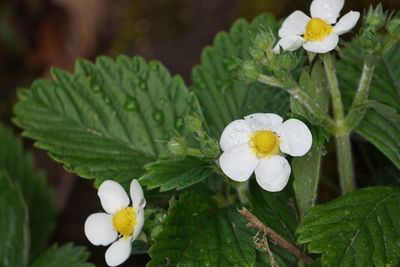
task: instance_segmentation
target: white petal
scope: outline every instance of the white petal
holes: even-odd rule
[[[265,130],[272,130],[274,131],[282,125],[283,119],[279,115],[272,113],[255,113],[245,117],[245,121],[247,122],[250,127],[252,131]]]
[[[273,49],[273,52],[277,54],[280,52],[280,48],[281,48],[286,51],[294,51],[301,47],[304,43],[305,41],[303,37],[296,35],[289,35],[280,39]]]
[[[233,150],[226,151],[220,156],[219,160],[220,166],[223,172],[230,178],[235,181],[242,182],[248,180],[258,164],[259,160],[248,145],[249,144],[245,144],[238,147],[231,149]]]
[[[278,192],[282,190],[287,184],[291,173],[291,168],[288,162],[284,157],[275,155],[268,158],[262,159],[261,158],[260,163],[256,169],[255,172],[256,179],[258,183],[264,190],[272,192]]]
[[[89,216],[85,221],[84,230],[86,236],[90,242],[94,245],[101,245],[105,246],[110,244],[117,239],[118,234],[116,230],[115,230],[113,226],[112,221],[113,216],[105,213],[94,213]]]
[[[105,180],[100,186],[98,191],[98,195],[100,199],[103,209],[108,213],[113,214],[119,210],[128,206],[130,201],[128,196],[122,186],[118,183],[114,181],[110,180]]]
[[[289,119],[283,123],[281,127],[277,133],[278,133],[280,141],[280,150],[283,152],[292,156],[303,156],[308,152],[311,147],[312,143],[312,135],[310,131],[306,125],[302,121],[295,119]]]
[[[249,140],[250,133],[250,129],[246,121],[241,119],[242,120],[236,120],[227,125],[224,130],[221,136],[220,141],[221,150],[226,151],[243,144],[248,142]]]
[[[303,48],[306,50],[310,52],[319,53],[326,53],[331,51],[336,48],[339,42],[339,38],[337,34],[336,33],[332,33],[326,37],[322,41],[308,42],[304,43]]]
[[[131,239],[120,238],[120,239],[113,243],[107,250],[105,254],[105,259],[108,266],[117,266],[121,264],[126,261],[129,257],[131,253],[132,248],[131,243]]]
[[[337,20],[344,5],[344,0],[315,0],[311,3],[310,12],[312,17],[315,18],[320,18],[325,20],[332,24],[336,23]]]
[[[133,179],[130,185],[130,194],[132,202],[132,206],[135,208],[142,207],[140,208],[144,208],[146,204],[146,202],[144,198],[143,190],[141,186],[137,180],[135,179]]]
[[[283,38],[289,35],[302,35],[306,32],[306,27],[310,19],[310,17],[309,17],[301,11],[294,11],[293,13],[286,18],[281,27],[279,31],[279,37]]]
[[[132,236],[132,241],[136,239],[140,233],[143,227],[144,221],[144,210],[142,208],[138,208],[138,210],[136,212],[136,223]]]
[[[357,23],[360,17],[360,12],[350,11],[350,12],[343,16],[335,26],[334,29],[335,33],[339,35],[346,33],[353,29]]]

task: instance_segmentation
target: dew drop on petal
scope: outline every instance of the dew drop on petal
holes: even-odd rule
[[[332,6],[328,3],[324,3],[323,6],[324,9],[328,9]]]
[[[238,132],[243,132],[243,127],[238,125],[234,127],[234,130]]]

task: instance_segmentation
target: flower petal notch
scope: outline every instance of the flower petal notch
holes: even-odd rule
[[[301,11],[295,11],[285,19],[279,31],[279,37],[281,38],[277,43],[273,49],[275,53],[279,53],[281,49],[287,51],[292,51],[296,50],[302,46],[306,51],[317,53],[326,53],[335,49],[339,42],[339,36],[352,30],[356,25],[360,17],[360,13],[355,11],[351,11],[345,15],[337,22],[337,20],[344,5],[344,0],[313,0],[310,9],[311,17],[309,17]]]
[[[220,145],[223,152],[219,159],[220,166],[225,175],[237,182],[243,182],[248,180],[254,171],[258,183],[264,190],[272,192],[277,192],[282,190],[287,185],[291,172],[291,168],[284,156],[286,154],[293,156],[303,156],[310,150],[312,143],[312,134],[306,125],[298,119],[290,119],[284,122],[282,118],[278,115],[270,113],[256,113],[245,117],[244,119],[233,121],[226,127],[221,136]]]
[[[89,241],[94,245],[100,245],[105,246],[112,245],[106,250],[105,259],[108,266],[118,266],[128,259],[132,251],[131,243],[137,238],[141,231],[144,223],[144,207],[146,202],[143,195],[143,189],[135,178],[131,183],[130,188],[131,204],[128,196],[122,186],[116,182],[111,180],[107,180],[102,183],[99,188],[98,193],[102,206],[106,213],[96,213],[92,214],[86,219],[84,228],[85,234]]]

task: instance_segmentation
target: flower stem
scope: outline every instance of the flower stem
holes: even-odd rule
[[[335,68],[331,54],[326,54],[323,56],[323,60],[326,76],[328,81],[330,94],[331,95],[332,105],[336,127],[335,135],[336,141],[336,150],[341,190],[343,195],[354,190],[356,186],[354,177],[352,153],[351,148],[350,134],[351,130],[346,127],[344,111]]]
[[[249,203],[248,191],[249,189],[249,182],[247,181],[243,182],[238,182],[236,186],[236,190],[237,190],[240,202],[245,205]]]
[[[335,124],[333,120],[323,111],[316,105],[314,100],[313,100],[303,91],[300,88],[295,82],[292,87],[285,86],[282,82],[277,79],[273,77],[261,74],[258,78],[258,81],[265,84],[285,90],[304,107],[307,111],[316,121],[319,125],[329,132],[333,133],[335,130]]]
[[[345,123],[346,127],[350,130],[354,129],[361,121],[364,117],[367,111],[368,107],[368,98],[370,87],[371,82],[373,77],[375,67],[373,63],[366,61],[364,64],[361,78],[360,80],[358,89],[354,98],[348,114],[347,114]]]
[[[340,183],[342,194],[344,195],[355,190],[356,186],[354,176],[353,166],[353,162],[351,148],[350,136],[349,132],[344,134],[338,135],[336,137],[336,147],[338,167],[340,179]]]
[[[330,90],[330,95],[331,95],[333,111],[336,124],[340,124],[343,123],[344,117],[344,110],[343,108],[341,95],[338,84],[335,67],[333,63],[333,59],[331,54],[328,53],[323,56],[323,60],[325,71],[329,86]]]

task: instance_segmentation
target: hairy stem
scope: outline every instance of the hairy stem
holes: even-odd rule
[[[290,253],[294,255],[300,260],[307,264],[311,264],[315,261],[312,258],[287,241],[273,230],[264,224],[254,215],[250,211],[243,207],[242,209],[237,211],[248,221],[247,227],[253,228],[258,230],[264,233],[268,237],[283,248],[290,252]]]
[[[341,95],[336,74],[336,70],[334,65],[333,63],[333,59],[331,54],[328,53],[323,56],[323,60],[325,71],[329,86],[329,91],[331,96],[334,115],[334,116],[336,123],[340,122],[342,123],[344,119],[344,110],[343,108]]]
[[[346,133],[347,134],[337,135],[336,138],[336,145],[337,157],[338,167],[340,179],[341,190],[343,195],[350,192],[354,191],[356,187],[354,176],[353,167],[353,162],[351,149],[350,134]]]
[[[340,180],[341,190],[343,195],[354,190],[356,186],[354,176],[352,154],[351,149],[350,134],[351,130],[346,127],[345,118],[342,99],[337,78],[336,71],[331,54],[325,54],[323,57],[324,68],[328,82],[335,122],[336,126],[335,135],[337,160]]]
[[[301,104],[313,118],[315,118],[319,125],[328,131],[333,133],[335,129],[335,124],[333,120],[315,104],[315,101],[310,98],[305,92],[301,90],[299,86],[296,84],[290,88],[286,86],[280,81],[273,77],[261,74],[258,78],[258,81],[265,84],[282,89],[286,90],[289,94]]]
[[[346,127],[350,130],[354,129],[361,121],[364,117],[367,111],[368,107],[368,98],[370,87],[374,72],[375,66],[370,62],[365,62],[363,68],[362,74],[356,94],[354,98],[348,114],[347,114],[345,122]]]

